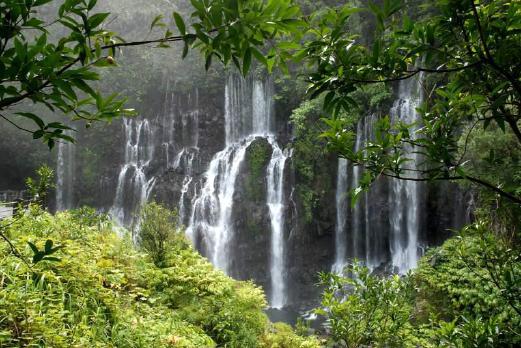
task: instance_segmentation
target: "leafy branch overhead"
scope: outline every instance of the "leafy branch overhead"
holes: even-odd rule
[[[165,48],[172,42],[185,42],[184,56],[188,53],[189,46],[199,47],[205,52],[206,68],[210,66],[213,57],[217,57],[227,64],[231,59],[247,73],[253,56],[267,65],[284,64],[284,59],[275,55],[275,50],[267,60],[257,47],[296,26],[299,22],[293,19],[299,8],[289,5],[289,1],[272,2],[267,6],[258,1],[245,8],[238,2],[223,1],[215,2],[211,8],[203,6],[204,2],[192,1],[200,20],[190,24],[193,31],[189,32],[181,16],[174,12],[172,18],[180,34],[173,36],[170,26],[163,23],[162,16],[156,18],[150,27],[166,27],[164,36],[149,40],[127,42],[115,33],[103,27],[110,13],[95,13],[97,0],[67,0],[60,6],[55,20],[48,22],[38,17],[38,10],[53,0],[30,0],[22,2],[10,0],[1,4],[0,21],[3,29],[0,33],[0,118],[21,130],[32,134],[34,139],[41,139],[52,148],[56,140],[73,141],[70,127],[60,122],[46,122],[41,115],[23,110],[27,101],[44,105],[53,112],[59,111],[72,116],[72,120],[84,120],[88,125],[97,121],[110,121],[121,115],[134,115],[134,110],[124,108],[125,99],[117,95],[105,96],[93,87],[93,82],[100,79],[97,69],[111,67],[116,64],[115,57],[117,48],[154,44]],[[56,42],[49,39],[49,30],[68,32]],[[262,24],[264,29],[252,37],[248,34],[255,26]],[[31,121],[32,127],[26,127],[23,119]],[[262,10],[262,17],[250,10]],[[241,18],[246,14],[246,22]]]
[[[307,16],[291,1],[192,1],[194,11],[192,15],[195,44],[207,57],[207,67],[214,56],[226,64],[233,62],[245,73],[250,69],[252,57],[271,70],[276,66],[287,72],[288,62],[304,63],[308,68],[304,75],[309,85],[308,94],[311,99],[324,94],[324,111],[331,116],[326,121],[327,129],[323,136],[333,151],[366,169],[363,185],[356,191],[366,190],[372,182],[382,176],[414,181],[461,180],[475,184],[510,202],[521,204],[521,197],[513,190],[521,183],[503,182],[478,171],[468,159],[467,142],[460,140],[462,133],[499,128],[504,134],[515,137],[517,149],[521,146],[520,114],[521,100],[521,68],[517,60],[521,53],[521,3],[505,0],[478,2],[470,0],[429,2],[427,10],[403,0],[368,1],[364,9],[348,4],[315,12]],[[341,116],[358,107],[352,93],[370,84],[381,83],[393,85],[410,78],[418,80],[426,100],[420,108],[421,122],[414,124],[392,123],[385,117],[379,123],[376,137],[354,151],[356,125]],[[362,15],[374,18],[374,30],[369,37],[353,25]],[[417,157],[422,162],[411,165]],[[211,29],[218,27],[217,34]],[[415,18],[409,16],[416,11]]]
[[[184,45],[183,57],[193,48],[202,52],[207,70],[215,59],[227,65],[234,64],[246,76],[256,60],[270,72],[277,67],[288,74],[290,63],[308,66],[302,75],[309,84],[308,94],[311,99],[324,94],[324,111],[329,115],[323,136],[333,151],[366,169],[364,184],[358,191],[367,189],[370,183],[382,176],[414,181],[461,180],[475,184],[510,202],[521,204],[521,197],[514,191],[520,182],[506,182],[479,172],[468,157],[468,141],[461,140],[461,134],[467,132],[467,140],[475,131],[500,129],[506,136],[514,136],[516,147],[521,147],[520,111],[521,101],[521,67],[516,60],[521,54],[521,2],[505,0],[478,2],[472,0],[428,2],[427,8],[402,0],[367,1],[367,7],[359,8],[349,3],[307,14],[293,0],[190,0],[193,9],[189,19],[174,11],[168,21],[161,15],[152,21],[151,29],[164,28],[163,36],[150,40],[128,42],[104,27],[108,14],[95,12],[96,0],[67,0],[60,6],[55,22],[47,23],[38,18],[37,9],[52,0],[11,0],[0,4],[0,18],[4,29],[0,34],[0,118],[44,141],[52,148],[56,139],[72,141],[68,126],[58,122],[45,122],[41,117],[25,110],[22,101],[31,101],[71,115],[74,120],[84,119],[88,125],[96,121],[109,121],[120,115],[133,114],[133,110],[124,108],[124,99],[117,95],[105,96],[91,86],[99,77],[96,69],[115,66],[115,50],[124,47],[154,44],[163,48],[176,41]],[[358,106],[352,94],[370,84],[381,83],[395,86],[398,81],[419,79],[425,101],[420,110],[421,120],[418,124],[392,123],[382,118],[376,137],[353,152],[353,142],[356,125],[341,116]],[[55,25],[69,30],[58,42],[49,42],[47,30]],[[374,27],[369,36],[354,25],[361,18],[371,18]],[[412,166],[411,148],[422,162]],[[33,128],[22,127],[21,118],[32,122]]]

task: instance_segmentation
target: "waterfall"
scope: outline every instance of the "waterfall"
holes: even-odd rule
[[[273,308],[282,308],[286,304],[285,277],[284,272],[285,268],[284,259],[284,185],[284,170],[286,161],[288,157],[272,137],[268,137],[269,141],[273,148],[273,154],[267,169],[268,190],[267,191],[267,204],[269,209],[271,222],[271,255],[270,264],[271,286],[271,294],[270,303]]]
[[[404,273],[411,269],[416,267],[420,255],[419,251],[418,238],[420,226],[420,219],[419,208],[423,186],[420,182],[392,179],[389,200],[391,211],[391,245],[392,265],[397,268],[399,273]],[[423,95],[421,89],[421,77],[400,82],[398,97],[390,111],[392,122],[402,121],[408,124],[413,124],[412,131],[416,132],[419,128],[418,122],[421,117],[416,110],[422,102]],[[417,173],[413,170],[419,165],[420,157],[416,150],[410,147],[407,149],[412,166],[407,167],[404,174],[408,177],[417,177]]]
[[[351,224],[352,228],[351,249],[350,257],[364,261],[365,253],[362,249],[362,230],[363,226],[362,217],[364,213],[363,206],[360,197],[352,209],[352,215]],[[354,190],[359,186],[362,173],[362,167],[354,164],[352,167],[352,176],[351,189]],[[358,151],[363,147],[365,139],[363,137],[364,135],[362,119],[358,124],[354,151]]]
[[[271,231],[269,263],[271,282],[271,291],[270,302],[273,307],[282,308],[286,303],[284,246],[284,172],[286,162],[289,156],[278,144],[273,134],[273,88],[270,81],[261,81],[252,77],[244,78],[236,74],[229,74],[226,81],[225,90],[225,149],[214,155],[204,176],[200,189],[192,203],[192,209],[187,230],[187,234],[196,246],[199,242],[199,248],[213,264],[227,273],[233,272],[230,268],[234,258],[234,251],[229,249],[235,233],[232,218],[236,182],[248,148],[258,137],[266,138],[273,150],[266,172],[267,192],[266,202],[269,212]],[[188,179],[183,186],[181,195],[183,200],[190,184]],[[185,215],[186,207],[181,204],[180,209]]]
[[[373,270],[389,261],[397,272],[402,274],[415,267],[421,254],[419,236],[424,185],[418,182],[394,179],[386,180],[377,180],[370,189],[360,195],[348,218],[349,207],[344,193],[350,189],[354,190],[359,186],[363,173],[362,166],[351,165],[345,160],[339,159],[338,166],[336,197],[335,260],[332,268],[333,272],[339,273],[347,259],[356,259],[363,262],[369,269]],[[420,87],[421,78],[400,82],[398,96],[390,111],[392,123],[402,122],[413,125],[411,132],[415,133],[419,128],[418,122],[421,117],[416,110],[422,102],[422,95]],[[374,127],[378,115],[370,114],[358,121],[354,151],[360,151],[366,144],[374,139]],[[414,178],[421,158],[415,150],[409,146],[406,150],[411,161],[406,167],[405,175]],[[388,207],[383,202],[384,196]]]
[[[234,230],[231,221],[236,180],[245,157],[247,149],[257,136],[267,136],[269,132],[270,120],[272,116],[271,83],[259,81],[252,77],[244,78],[236,74],[229,74],[226,81],[225,90],[225,132],[226,148],[214,155],[204,176],[202,187],[193,203],[191,216],[187,230],[187,234],[194,243],[201,237],[203,251],[214,265],[228,273],[233,256],[233,252],[229,250],[229,244],[233,240]]]
[[[332,268],[332,272],[340,274],[346,264],[347,250],[347,237],[346,235],[347,215],[349,207],[348,198],[348,161],[343,158],[339,158],[338,163],[336,193],[335,197],[336,205],[335,245],[335,260]]]
[[[75,158],[75,144],[61,140],[58,143],[57,164],[56,173],[56,210],[60,211],[73,208],[74,204],[74,190]]]
[[[225,88],[225,123],[226,145],[230,145],[247,137],[253,135],[265,136],[270,133],[272,125],[273,95],[273,88],[270,81],[260,81],[251,77],[245,78],[236,74],[229,74]]]
[[[251,137],[226,147],[225,149],[214,156],[205,175],[205,183],[198,197],[195,201],[192,210],[192,214],[187,232],[188,236],[195,242],[198,235],[202,237],[208,259],[217,267],[228,273],[230,263],[229,244],[232,239],[233,227],[230,221],[233,207],[233,200],[236,179],[239,173],[240,166],[245,157],[246,150],[255,138]]]
[[[118,223],[124,226],[129,226],[136,221],[135,217],[138,211],[147,200],[155,182],[155,177],[147,179],[145,171],[153,158],[153,135],[148,119],[134,119],[124,118],[125,140],[125,162],[120,171],[118,178],[116,193],[111,213]]]

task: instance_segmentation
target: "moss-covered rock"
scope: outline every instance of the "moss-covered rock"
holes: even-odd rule
[[[254,201],[263,201],[265,197],[266,175],[266,170],[271,158],[272,152],[272,148],[268,141],[264,138],[259,138],[251,143],[246,152],[245,163],[247,168],[245,174],[246,186],[245,184],[247,198]]]

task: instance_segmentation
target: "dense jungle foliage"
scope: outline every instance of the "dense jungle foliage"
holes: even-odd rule
[[[189,247],[169,211],[153,203],[144,208],[135,246],[127,232],[115,233],[108,219],[88,208],[51,215],[37,203],[12,218],[0,221],[3,242],[0,272],[0,346],[195,347],[316,347],[320,346],[437,347],[513,347],[521,345],[521,254],[520,250],[521,172],[521,134],[520,130],[521,82],[519,59],[521,48],[521,2],[512,0],[442,0],[423,2],[392,0],[357,2],[322,8],[311,2],[276,1],[194,0],[167,20],[158,16],[151,28],[160,38],[132,43],[103,28],[109,15],[95,12],[97,1],[66,0],[60,3],[57,23],[66,34],[52,43],[44,22],[32,10],[53,0],[13,0],[0,3],[0,118],[52,147],[56,141],[73,141],[63,120],[51,122],[23,100],[92,124],[135,112],[124,107],[123,98],[93,87],[98,78],[117,79],[96,69],[110,69],[119,61],[116,48],[149,44],[164,46],[181,43],[183,57],[193,48],[201,50],[208,70],[214,60],[236,65],[246,76],[255,60],[269,71],[279,68],[284,74],[294,70],[293,64],[307,63],[300,73],[308,84],[308,100],[293,109],[295,168],[304,180],[299,192],[305,199],[307,219],[312,220],[323,186],[321,160],[327,155],[339,155],[365,168],[364,184],[353,193],[354,198],[381,176],[422,181],[457,181],[471,189],[475,198],[474,222],[439,247],[428,251],[415,271],[405,277],[372,275],[357,262],[347,267],[345,275],[321,275],[325,291],[318,313],[328,320],[327,344],[314,337],[301,337],[282,324],[270,324],[263,312],[266,303],[262,291],[251,283],[234,281],[220,273]],[[353,151],[357,120],[387,104],[396,82],[421,76],[426,103],[420,109],[422,124],[392,124],[383,113],[377,137],[358,151]],[[416,146],[424,157],[421,170],[410,169],[410,146]],[[347,29],[358,27],[362,17],[375,25],[368,38]],[[148,67],[146,55],[135,58],[131,64]],[[47,154],[35,150],[33,162],[47,159]],[[190,21],[179,14],[192,12]],[[23,162],[6,168],[23,168]],[[367,4],[369,8],[355,8],[359,3]],[[151,69],[157,77],[161,69]],[[12,132],[1,141],[12,139]]]
[[[320,347],[318,339],[298,337],[290,328],[281,324],[271,325],[263,311],[266,305],[263,291],[250,282],[237,282],[226,276],[193,250],[175,223],[169,222],[173,212],[153,203],[144,207],[139,247],[135,247],[128,232],[114,233],[110,220],[92,209],[86,208],[51,215],[36,204],[12,220],[2,220],[1,227],[21,255],[14,255],[7,244],[3,244],[0,272],[0,347],[273,347]],[[36,252],[44,253],[50,249],[55,250],[39,259]],[[159,237],[164,243],[164,247],[155,243]],[[53,247],[52,240],[60,244]]]

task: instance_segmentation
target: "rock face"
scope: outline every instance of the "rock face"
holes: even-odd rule
[[[266,205],[267,189],[266,171],[273,151],[267,140],[259,137],[247,148],[245,159],[241,166],[239,177],[237,178],[232,217],[233,228],[236,232],[231,248],[234,252],[234,258],[230,274],[239,280],[255,279],[258,284],[268,289],[270,279],[269,268],[270,235],[271,229],[268,205]]]

